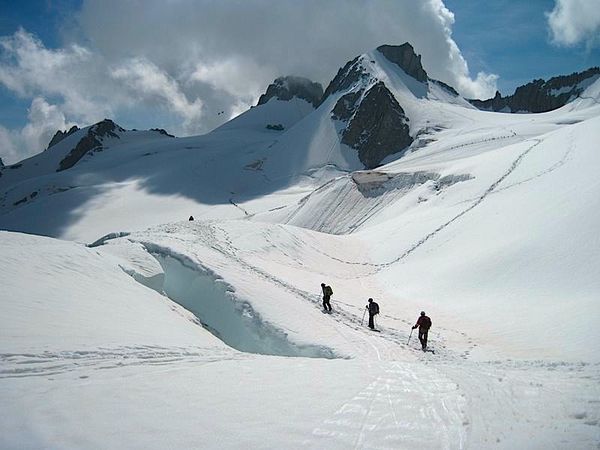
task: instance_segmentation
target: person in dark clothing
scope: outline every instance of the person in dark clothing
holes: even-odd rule
[[[368,305],[366,305],[367,310],[368,308],[369,316],[369,321],[368,325],[370,329],[375,329],[374,321],[375,315],[379,314],[379,305],[375,302],[374,302],[372,298],[368,298]]]
[[[424,311],[421,311],[420,316],[415,324],[411,329],[419,328],[419,340],[422,346],[423,351],[425,351],[427,347],[428,332],[432,324],[431,320]]]
[[[189,219],[189,221],[194,221],[194,220],[193,216],[190,216]]]
[[[325,311],[331,312],[332,310],[330,303],[331,296],[333,295],[333,291],[331,287],[329,285],[325,285],[325,283],[321,283],[321,286],[323,295],[322,300],[323,298],[323,307]]]

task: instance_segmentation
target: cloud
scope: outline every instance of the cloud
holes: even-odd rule
[[[64,130],[69,128],[74,124],[66,120],[65,116],[58,106],[50,104],[44,99],[40,97],[34,98],[28,111],[28,122],[21,130],[10,130],[4,127],[0,126],[0,154],[5,164],[11,164],[17,161],[35,154],[46,148],[49,142],[58,129]]]
[[[185,128],[193,130],[194,124],[198,122],[202,115],[202,101],[198,98],[191,102],[187,98],[180,90],[177,82],[153,63],[139,58],[125,61],[111,71],[110,76],[115,80],[121,82],[122,87],[129,90],[132,98],[144,97],[147,102],[154,101],[158,104],[166,106],[169,110],[185,119]]]
[[[41,41],[21,28],[13,36],[0,38],[0,46],[2,50],[0,62],[0,83],[20,96],[30,98],[37,96],[50,97],[57,97],[61,99],[61,108],[65,113],[83,120],[95,120],[98,116],[98,103],[94,101],[93,87],[98,85],[101,75],[98,70],[101,66],[96,56],[87,49],[76,44],[72,44],[64,48],[53,50],[46,49]],[[100,114],[111,111],[106,108],[100,108]]]
[[[255,99],[276,76],[293,74],[308,77],[326,85],[345,62],[382,44],[399,44],[409,41],[422,56],[425,68],[431,76],[455,86],[466,96],[495,93],[495,79],[484,74],[471,79],[467,64],[452,37],[453,14],[446,8],[442,0],[395,0],[336,0],[270,1],[262,0],[225,2],[180,0],[166,4],[161,0],[119,2],[121,1],[85,1],[78,17],[79,31],[100,53],[118,58],[135,54],[151,61],[177,79],[198,80],[208,83],[212,89],[228,93],[237,99],[251,94]]]
[[[597,46],[600,42],[600,5],[598,0],[556,0],[554,8],[547,16],[549,26],[553,42],[558,45],[573,46],[581,43],[585,43],[589,47]]]
[[[11,164],[21,159],[20,154],[14,144],[14,140],[10,130],[0,125],[0,161],[5,165]]]
[[[208,0],[133,0],[125,2],[114,0],[85,0],[69,22],[73,24],[60,48],[49,49],[36,37],[22,29],[12,36],[0,38],[0,83],[17,95],[28,99],[43,98],[63,115],[66,122],[87,125],[109,116],[125,127],[147,128],[159,126],[181,136],[208,131],[254,104],[270,82],[282,75],[305,76],[326,85],[347,61],[382,44],[412,42],[430,76],[450,84],[467,97],[492,97],[495,91],[497,75],[482,73],[471,76],[466,62],[452,37],[454,17],[441,0],[328,0],[279,1],[265,0],[234,0],[223,2]],[[28,155],[35,140],[31,138],[23,151]],[[30,134],[42,135],[42,129]]]

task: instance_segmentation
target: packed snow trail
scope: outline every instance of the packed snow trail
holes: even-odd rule
[[[175,240],[183,245],[177,248],[186,249],[187,254],[183,254],[178,250],[159,244],[160,240],[149,241],[144,238],[144,234],[129,237],[140,243],[151,253],[161,260],[171,258],[188,267],[197,267],[197,272],[205,272],[209,263],[211,267],[236,268],[237,273],[244,272],[253,280],[262,279],[268,287],[263,288],[264,291],[282,290],[293,297],[307,303],[314,312],[322,312],[321,294],[311,293],[298,287],[273,271],[268,271],[252,261],[254,255],[234,245],[226,228],[214,222],[206,223],[197,221],[192,224],[185,224],[194,230],[194,235],[174,235]],[[326,316],[327,320],[339,325],[334,328],[338,334],[342,328],[349,328],[360,333],[367,334],[372,332],[365,326],[361,325],[364,305],[351,304],[337,299],[343,297],[345,290],[341,289],[333,297],[334,312]],[[379,325],[386,339],[391,340],[396,344],[405,347],[408,336],[408,332],[401,332],[391,327],[386,319]],[[345,274],[346,280],[362,283],[362,277],[354,271],[350,274]],[[295,256],[286,253],[286,249],[272,247],[291,262]],[[177,227],[169,226],[160,228],[168,233],[165,236],[168,240]],[[295,246],[299,248],[312,248],[296,236]],[[446,355],[445,344],[440,340],[437,344],[437,350]],[[378,288],[372,287],[364,290],[375,296]],[[258,298],[262,295],[253,287],[254,294],[250,298]],[[287,232],[277,225],[276,230],[287,236]],[[381,316],[396,321],[395,317],[385,314]],[[265,241],[269,246],[270,235],[264,235]],[[410,329],[408,320],[404,319],[406,330]],[[212,252],[217,252],[221,261],[217,260]],[[197,255],[205,253],[209,252],[199,260]],[[290,330],[282,330],[279,334],[285,334]],[[218,271],[214,276],[222,278]],[[311,335],[305,339],[315,339]],[[266,319],[268,325],[270,319]],[[192,253],[188,251],[193,248]]]

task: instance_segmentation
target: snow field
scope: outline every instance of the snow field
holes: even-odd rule
[[[409,115],[413,132],[426,132],[406,157],[370,172],[345,173],[360,168],[355,152],[339,143],[339,124],[330,118],[335,95],[315,111],[273,100],[205,136],[177,139],[127,132],[107,143],[106,151],[90,155],[69,171],[54,174],[52,151],[27,162],[28,178],[10,188],[0,200],[2,227],[91,243],[110,232],[121,231],[93,246],[0,231],[0,404],[10,413],[0,414],[0,448],[392,448],[596,448],[600,438],[600,355],[598,351],[600,256],[598,201],[599,83],[590,86],[582,98],[550,114],[517,115],[479,112],[437,87],[417,84],[375,54],[364,60],[371,74],[387,83]],[[434,319],[429,341],[436,354],[421,352],[415,333],[407,345],[410,328],[422,308]],[[369,296],[380,304],[379,333],[370,332],[361,322]],[[333,315],[321,312],[320,282],[333,286]],[[264,129],[275,118],[286,127],[283,131]]]

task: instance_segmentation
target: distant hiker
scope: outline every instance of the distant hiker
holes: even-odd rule
[[[333,291],[330,285],[325,285],[325,283],[321,283],[321,286],[323,295],[322,300],[323,298],[323,307],[325,311],[327,311],[331,312],[332,308],[330,304],[330,299],[333,294]]]
[[[193,216],[190,216],[189,219],[189,221],[193,221],[194,220]]]
[[[369,328],[374,329],[375,329],[374,320],[375,315],[379,314],[379,305],[375,302],[374,302],[372,298],[369,298],[366,307],[369,313],[369,320],[368,324]]]
[[[420,316],[415,324],[411,329],[419,328],[419,340],[422,346],[423,351],[425,351],[427,347],[428,332],[432,324],[431,320],[424,311],[421,311]]]

